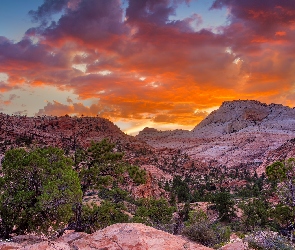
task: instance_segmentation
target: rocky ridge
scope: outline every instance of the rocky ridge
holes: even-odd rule
[[[194,160],[208,166],[226,166],[231,167],[244,166],[256,168],[264,164],[269,157],[269,153],[277,149],[286,142],[295,137],[295,109],[290,108],[279,104],[272,104],[268,105],[259,101],[239,100],[223,103],[218,110],[214,111],[191,131],[178,130],[172,131],[161,131],[145,129],[138,134],[136,138],[143,141],[156,148],[177,148]]]
[[[177,171],[181,172],[183,166],[190,165],[190,159],[185,155],[175,149],[155,149],[151,146],[131,136],[127,135],[111,122],[106,119],[98,117],[77,117],[63,116],[59,117],[45,116],[32,117],[20,116],[12,116],[0,113],[0,161],[3,157],[7,149],[18,147],[37,147],[52,146],[62,148],[68,156],[73,156],[76,148],[87,148],[91,143],[91,141],[100,141],[106,138],[116,145],[116,150],[120,152],[124,152],[124,159],[130,163],[144,168],[148,174],[148,183],[143,185],[138,186],[126,185],[126,189],[136,195],[143,195],[139,197],[148,197],[153,196],[157,198],[165,196],[165,191],[158,186],[159,181],[165,181],[171,179],[171,175],[169,173]]]
[[[39,146],[49,145],[58,147],[69,150],[73,150],[76,146],[86,147],[90,145],[91,141],[99,141],[105,138],[109,138],[112,142],[121,141],[125,144],[130,143],[136,144],[136,140],[132,137],[127,135],[121,131],[118,127],[108,120],[100,117],[74,117],[64,116],[60,117],[46,116],[31,117],[21,116],[11,116],[1,113],[0,114],[0,144],[2,151],[4,151],[12,146],[16,144],[23,145],[33,144]]]

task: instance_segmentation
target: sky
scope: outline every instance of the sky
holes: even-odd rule
[[[174,129],[191,129],[225,101],[238,100],[257,100],[267,103],[280,103],[294,108],[295,103],[295,0],[287,0],[117,0],[0,0],[0,113],[34,116],[45,115],[99,116],[107,118],[116,124],[127,134],[134,134],[146,127],[154,127],[161,130]]]

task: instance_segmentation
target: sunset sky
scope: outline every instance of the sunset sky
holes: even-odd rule
[[[280,103],[291,107],[295,106],[295,0],[117,0],[0,0],[0,112],[32,116],[41,115],[70,115],[99,116],[107,118],[112,121],[128,134],[133,134],[147,126],[163,130],[180,128],[191,129],[224,101],[243,99],[253,99],[268,103]]]

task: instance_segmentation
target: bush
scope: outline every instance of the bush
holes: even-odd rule
[[[156,228],[165,230],[166,226],[171,222],[172,218],[172,214],[175,210],[175,208],[170,206],[169,204],[165,199],[161,199],[157,200],[152,198],[153,199],[142,199],[139,201],[139,205],[136,211],[135,215],[133,219],[134,222],[143,223],[150,226],[156,227]]]
[[[294,250],[294,246],[285,238],[273,232],[269,231],[260,231],[245,238],[245,241],[247,241],[249,246],[250,247],[257,250]]]
[[[200,223],[195,223],[191,226],[187,227],[183,230],[183,234],[192,240],[209,247],[213,247],[220,246],[224,244],[229,241],[230,237],[231,231],[229,227],[223,226],[220,224],[210,224],[209,221],[204,222]]]
[[[187,226],[183,231],[183,234],[192,240],[209,247],[218,247],[229,241],[231,232],[230,227],[223,226],[218,223],[211,223],[204,212],[200,210],[190,212],[189,217],[190,217],[188,221]]]
[[[129,221],[129,216],[123,212],[125,209],[123,205],[113,203],[108,201],[104,201],[99,207],[95,204],[87,205],[83,205],[81,214],[81,218],[79,222],[79,226],[80,230],[89,233],[93,233],[95,231],[116,223],[124,223]],[[75,223],[74,218],[73,219],[73,223]]]

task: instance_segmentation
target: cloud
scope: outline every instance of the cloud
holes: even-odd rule
[[[36,35],[43,38],[43,42],[54,44],[63,44],[70,40],[74,40],[75,42],[80,43],[87,47],[91,44],[103,43],[100,47],[104,49],[112,43],[116,42],[118,37],[116,36],[124,34],[126,27],[122,24],[123,12],[120,0],[110,0],[106,1],[102,0],[82,0],[76,3],[76,8],[69,8],[67,7],[65,12],[56,23],[54,20],[49,26],[42,25],[36,28],[29,29],[26,33],[29,36],[34,36]],[[61,1],[61,3],[57,0],[48,1],[53,8],[48,8],[44,5],[44,10],[48,10],[50,13],[59,9],[59,10],[71,1]],[[43,7],[41,6],[41,10],[38,9],[37,13],[37,17],[47,16],[47,12],[43,13]]]
[[[214,32],[210,29],[195,29],[202,23],[202,13],[195,13],[181,20],[171,20],[178,5],[190,1],[154,0],[130,0],[125,14],[121,0],[46,0],[38,9],[30,13],[39,26],[29,29],[22,41],[15,43],[4,37],[0,37],[0,72],[7,74],[9,80],[0,82],[0,92],[8,92],[24,85],[34,87],[41,85],[48,85],[72,92],[78,96],[79,102],[68,99],[63,103],[54,101],[54,96],[44,107],[40,106],[39,114],[52,114],[57,115],[72,114],[99,115],[115,120],[126,119],[135,119],[160,123],[174,123],[193,126],[206,116],[205,110],[220,105],[224,100],[241,99],[258,99],[265,102],[281,102],[295,105],[293,97],[294,86],[295,72],[295,7],[292,1],[279,0],[261,1],[215,0],[211,9],[228,8],[228,22],[217,28],[218,32]],[[49,22],[53,14],[61,14],[57,20]]]
[[[44,2],[41,6],[40,5],[36,11],[33,10],[29,11],[29,13],[34,21],[42,21],[49,17],[53,14],[57,13],[61,11],[66,7],[68,2],[71,2],[67,0],[44,0]]]

